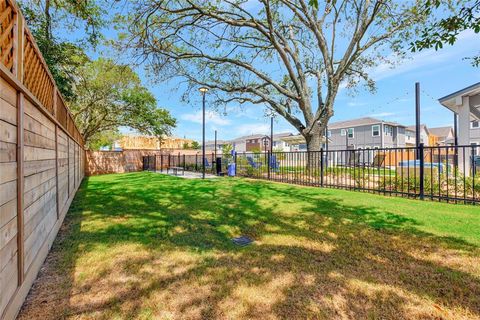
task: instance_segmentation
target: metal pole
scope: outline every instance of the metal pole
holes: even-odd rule
[[[274,119],[272,115],[271,119],[271,123],[270,138],[270,153],[274,152],[273,151],[273,138],[274,140],[273,133],[273,121]]]
[[[320,162],[320,184],[323,188],[324,182],[324,159],[324,151],[322,147],[320,150],[320,157],[321,155]]]
[[[215,161],[217,157],[217,130],[215,130],[215,134],[214,145]]]
[[[325,166],[328,167],[328,139],[329,141],[328,132],[328,125],[327,123],[325,130],[325,138],[326,136],[325,146],[326,148],[325,149],[327,153],[326,153]]]
[[[203,92],[202,107],[202,179],[205,179],[205,134],[205,104],[206,92]]]
[[[457,146],[458,146],[458,114],[456,113],[454,113],[454,145]]]
[[[415,105],[416,125],[416,148],[417,160],[420,159],[420,152],[419,148],[420,144],[420,83],[416,81],[415,86]]]
[[[455,150],[454,159],[454,167],[457,168],[458,166],[458,126],[458,114],[456,113],[454,113],[454,146]]]
[[[418,151],[419,153],[420,158],[419,161],[420,165],[419,170],[419,180],[420,178],[419,185],[419,196],[420,200],[424,200],[424,144],[422,143],[420,143]]]

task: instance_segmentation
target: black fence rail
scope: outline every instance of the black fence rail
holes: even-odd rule
[[[443,146],[421,147],[332,150],[323,150],[312,152],[287,152],[259,153],[249,152],[218,156],[218,162],[214,154],[208,154],[205,161],[206,173],[226,172],[228,164],[235,164],[235,175],[240,176],[294,184],[352,190],[386,195],[460,203],[476,204],[480,202],[480,158],[477,154],[477,146]],[[164,155],[156,157],[155,164],[156,171],[160,171],[173,166],[181,167],[186,170],[202,172],[202,155]]]
[[[202,155],[200,154],[191,155],[179,154],[166,154],[162,155],[157,155],[155,160],[154,171],[166,172],[170,168],[182,168],[183,170],[197,172],[202,172],[203,168],[202,163]],[[218,156],[213,153],[207,153],[204,162],[205,168],[205,172],[209,174],[225,174],[229,163],[228,160],[232,160],[234,156],[227,157]]]

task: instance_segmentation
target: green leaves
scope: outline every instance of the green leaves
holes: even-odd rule
[[[436,21],[432,23],[424,29],[419,39],[410,43],[410,50],[413,52],[431,48],[438,50],[442,49],[444,44],[453,45],[457,40],[459,34],[463,31],[468,30],[472,30],[476,33],[480,33],[480,0],[467,2],[464,6],[457,10],[450,16]],[[423,9],[430,14],[433,12],[433,9],[437,9],[441,6],[441,2],[437,0],[433,1],[427,1]],[[477,66],[479,64],[475,62],[480,59],[480,55],[476,57],[470,58],[472,61],[472,65]]]
[[[157,101],[150,91],[142,85],[138,76],[129,66],[116,64],[113,60],[101,58],[95,61],[91,61],[79,67],[77,71],[79,80],[75,82],[74,91],[75,98],[70,105],[71,110],[78,125],[90,149],[98,146],[105,138],[113,133],[118,133],[118,127],[125,126],[134,129],[141,133],[160,137],[170,134],[171,129],[176,126],[176,121],[167,110],[157,107]]]

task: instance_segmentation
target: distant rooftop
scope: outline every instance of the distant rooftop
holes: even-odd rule
[[[354,127],[369,125],[379,124],[383,122],[385,124],[395,126],[405,127],[405,126],[398,123],[389,121],[385,121],[378,119],[370,117],[364,117],[362,118],[354,119],[330,123],[328,126],[329,129],[336,129]]]
[[[429,128],[430,133],[436,136],[441,137],[447,137],[453,128],[451,126],[448,126],[444,127]]]

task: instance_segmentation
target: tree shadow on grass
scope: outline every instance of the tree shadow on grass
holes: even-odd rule
[[[478,262],[479,248],[462,240],[450,237],[440,237],[417,230],[416,221],[375,207],[345,205],[341,199],[328,197],[318,190],[242,180],[188,180],[147,173],[98,177],[84,182],[73,204],[67,219],[67,229],[49,255],[59,257],[47,266],[47,274],[54,275],[59,263],[67,272],[57,280],[65,287],[52,293],[56,298],[44,304],[46,310],[62,310],[64,317],[109,318],[116,316],[124,318],[282,318],[289,319],[312,318],[439,318],[480,317],[480,287],[478,270],[467,263]],[[254,245],[242,248],[233,245],[231,237],[247,234],[256,240]],[[39,288],[25,307],[23,315],[28,316],[33,304],[49,293]]]

